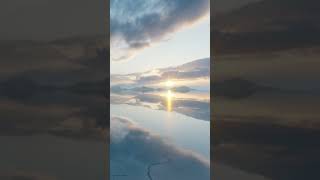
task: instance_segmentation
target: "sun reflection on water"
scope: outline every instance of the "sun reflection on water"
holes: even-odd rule
[[[173,110],[173,105],[172,102],[173,104],[173,99],[174,95],[171,90],[167,90],[166,96],[167,100],[167,111],[170,112]]]

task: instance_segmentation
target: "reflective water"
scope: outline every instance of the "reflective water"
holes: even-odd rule
[[[210,171],[209,167],[210,153],[210,116],[209,103],[210,101],[208,92],[200,92],[178,93],[168,90],[163,92],[151,93],[133,93],[111,94],[111,105],[110,109],[111,115],[111,138],[110,151],[111,179],[130,179],[134,180],[153,179],[177,179],[181,178],[186,179],[209,179]]]

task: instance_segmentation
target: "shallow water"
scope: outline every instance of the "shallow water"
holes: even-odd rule
[[[153,94],[123,95],[112,96],[110,111],[111,113],[111,142],[110,146],[111,170],[111,179],[151,179],[155,177],[159,178],[170,179],[184,178],[185,179],[209,179],[210,171],[210,132],[209,109],[209,99],[203,99],[203,95],[196,100],[197,95],[191,93],[186,96],[178,97],[169,92],[170,94],[162,96]],[[183,169],[183,171],[177,170],[178,169]]]

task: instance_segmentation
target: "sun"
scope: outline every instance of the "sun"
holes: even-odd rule
[[[167,80],[166,83],[166,87],[170,88],[173,87],[174,83],[172,80]]]

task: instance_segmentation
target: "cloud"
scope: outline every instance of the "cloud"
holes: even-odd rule
[[[160,83],[167,80],[167,79],[186,80],[208,79],[210,76],[210,58],[205,58],[203,59],[195,60],[184,64],[179,66],[170,67],[152,70],[158,72],[155,74],[149,71],[140,73],[136,73],[124,75],[112,75],[111,78],[111,82],[114,84],[128,84],[135,83],[141,85],[148,85]]]
[[[111,20],[110,24],[111,40],[111,59],[114,61],[127,60],[133,57],[138,52],[164,39],[168,35],[180,29],[185,26],[192,24],[204,16],[209,13],[210,5],[210,0],[168,0],[164,1],[156,0],[149,1],[143,0],[138,0],[134,1],[128,0],[124,0],[120,1],[116,0],[111,0],[111,9],[110,16]]]

